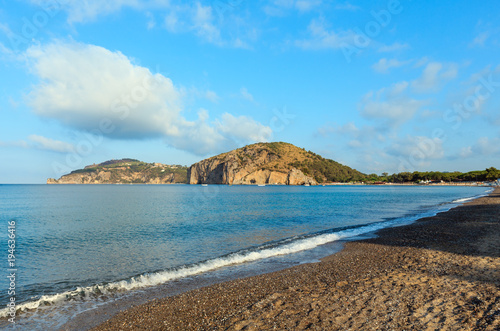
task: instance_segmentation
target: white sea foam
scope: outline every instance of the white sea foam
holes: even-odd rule
[[[451,202],[454,203],[463,203],[477,199],[481,197],[487,196],[490,193],[494,191],[494,189],[492,188],[486,191],[482,194],[470,197],[463,198],[457,199]]]
[[[475,197],[471,197],[467,198],[463,198],[454,200],[453,203],[462,203],[474,200],[477,198]]]

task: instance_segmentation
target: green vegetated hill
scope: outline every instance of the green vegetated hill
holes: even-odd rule
[[[330,182],[345,182],[361,180],[366,176],[358,171],[330,159],[326,159],[319,155],[285,142],[274,142],[270,143],[258,143],[250,145],[203,160],[191,166],[188,172],[188,179],[191,184],[205,183],[224,184],[284,184],[291,185],[314,184]]]
[[[47,184],[126,184],[133,183],[156,184],[183,183],[187,183],[187,167],[178,165],[167,165],[159,163],[148,163],[133,159],[126,158],[119,160],[111,160],[98,164],[89,165],[84,168],[73,171],[69,174],[62,176],[59,180],[48,178]]]
[[[365,177],[363,173],[330,159],[324,158],[320,155],[288,143],[280,142],[275,142],[271,143],[263,143],[255,148],[267,149],[278,156],[277,160],[264,166],[263,169],[289,169],[293,167],[301,171],[306,175],[315,179],[317,183],[332,182],[343,182],[358,181]],[[245,155],[245,148],[238,150],[240,155]]]

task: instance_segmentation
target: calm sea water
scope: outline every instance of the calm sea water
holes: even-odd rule
[[[485,193],[489,189],[484,187],[453,187],[327,186],[323,187],[251,186],[145,185],[0,185],[0,216],[4,274],[0,279],[0,301],[3,309],[10,299],[9,293],[7,239],[9,221],[15,221],[16,245],[15,259],[16,277],[16,301],[18,309],[29,309],[29,313],[17,312],[17,321],[34,328],[38,325],[42,329],[50,325],[57,325],[72,317],[71,307],[92,302],[102,302],[113,296],[237,264],[253,262],[300,252],[385,227],[398,225],[451,208],[471,198]],[[66,312],[56,315],[53,310]],[[7,314],[5,308],[0,314]]]

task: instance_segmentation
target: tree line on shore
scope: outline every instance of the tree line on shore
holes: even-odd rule
[[[389,175],[388,173],[384,173],[380,176],[372,173],[362,180],[368,182],[386,182],[390,183],[419,182],[435,181],[454,182],[477,182],[494,181],[500,179],[500,170],[493,167],[491,167],[481,171],[472,171],[464,173],[456,171],[457,172],[439,172],[435,171],[427,172],[405,172]]]

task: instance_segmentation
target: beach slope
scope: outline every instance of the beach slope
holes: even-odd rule
[[[423,219],[411,225],[379,231],[378,238],[347,243],[344,250],[326,258],[320,263],[302,265],[274,273],[222,283],[132,308],[117,315],[93,330],[252,330],[285,329],[340,330],[425,330],[500,330],[500,189],[496,190],[488,196],[478,199],[434,217]]]

